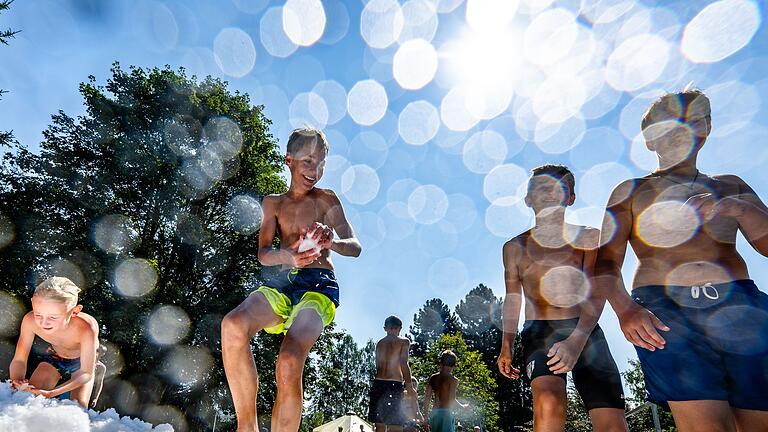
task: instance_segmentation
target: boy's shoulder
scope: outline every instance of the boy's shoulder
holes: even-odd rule
[[[711,176],[712,179],[719,182],[722,182],[730,186],[739,186],[737,187],[747,186],[747,184],[742,178],[737,175],[733,174],[720,174]]]
[[[23,317],[21,322],[21,326],[26,327],[30,327],[34,330],[37,327],[34,316],[34,312],[30,310],[30,311],[26,313]]]
[[[77,315],[73,316],[71,322],[70,322],[78,333],[84,336],[89,337],[94,334],[98,335],[98,323],[95,318],[88,314],[82,312]]]
[[[339,199],[336,193],[331,189],[327,189],[315,187],[314,190],[317,195],[322,199],[328,200],[334,204],[339,202]]]
[[[520,252],[526,249],[527,245],[527,241],[530,236],[531,228],[513,237],[505,242],[503,246],[503,252],[504,256],[513,258],[518,256]]]
[[[623,181],[613,188],[608,200],[607,207],[612,207],[620,205],[630,205],[637,193],[643,189],[657,178],[652,173],[642,177],[631,178]]]
[[[574,225],[568,224],[567,228],[570,232],[568,234],[568,238],[572,239],[570,242],[573,247],[577,249],[594,249],[598,247],[600,235],[600,230],[597,228],[585,225]]]
[[[507,241],[504,245],[506,247],[514,247],[525,246],[527,241],[530,236],[532,230],[528,229],[518,234]]]

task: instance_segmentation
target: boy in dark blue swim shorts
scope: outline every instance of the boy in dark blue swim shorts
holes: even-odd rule
[[[285,161],[291,172],[290,186],[286,194],[265,196],[262,203],[263,217],[258,239],[260,264],[267,266],[281,266],[283,271],[251,294],[238,306],[224,317],[222,324],[222,351],[225,371],[235,407],[239,431],[258,431],[256,407],[258,377],[249,340],[262,329],[271,333],[285,333],[276,365],[277,395],[272,417],[270,431],[298,431],[303,403],[302,374],[307,355],[325,327],[333,321],[339,301],[339,292],[330,255],[331,251],[347,256],[358,256],[362,248],[345,216],[340,201],[333,191],[315,187],[322,176],[328,151],[328,144],[324,134],[318,130],[305,128],[294,130],[288,140]],[[279,234],[280,247],[275,249],[272,244]]]
[[[709,99],[698,89],[663,95],[649,107],[641,123],[646,146],[658,156],[659,169],[644,177],[625,181],[614,189],[607,206],[597,263],[597,288],[608,300],[616,312],[624,334],[637,348],[650,401],[670,406],[677,428],[682,431],[768,431],[768,297],[750,280],[746,263],[736,249],[736,235],[740,231],[752,247],[764,256],[768,256],[768,209],[749,185],[735,175],[708,176],[697,169],[697,157],[712,129]],[[634,278],[631,298],[625,291],[620,272],[628,243],[640,262]]]

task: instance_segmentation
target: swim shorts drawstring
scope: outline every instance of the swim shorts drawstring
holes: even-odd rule
[[[698,299],[702,292],[707,299],[715,300],[719,299],[719,293],[716,287],[710,282],[700,286],[696,285],[691,286],[691,295],[693,299]],[[714,295],[711,295],[708,291],[709,287],[714,291]]]

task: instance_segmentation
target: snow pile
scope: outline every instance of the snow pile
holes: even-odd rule
[[[155,427],[138,419],[132,419],[126,416],[121,418],[113,408],[100,413],[92,410],[85,411],[75,402],[68,400],[48,399],[41,397],[36,397],[26,392],[14,392],[8,382],[0,382],[0,431],[31,432],[65,431],[70,432],[128,432],[145,431],[172,432],[173,428],[169,425],[165,424]]]

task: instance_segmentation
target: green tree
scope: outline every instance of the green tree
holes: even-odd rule
[[[359,347],[352,337],[346,332],[326,332],[328,337],[318,342],[312,362],[317,366],[313,367],[314,375],[308,378],[312,383],[306,391],[312,407],[306,414],[305,420],[309,427],[317,427],[324,421],[336,418],[351,411],[363,417],[367,416],[368,398],[371,382],[375,376],[375,344],[370,340],[364,347]]]
[[[440,335],[437,339],[429,343],[426,353],[422,356],[413,358],[413,373],[419,380],[419,394],[423,395],[428,378],[433,374],[439,371],[439,356],[442,351],[449,349],[456,353],[458,360],[457,366],[454,370],[454,374],[459,381],[457,392],[457,398],[463,403],[469,403],[468,409],[458,409],[455,414],[458,421],[465,425],[481,425],[483,429],[490,432],[499,431],[499,409],[498,404],[494,397],[497,385],[490,370],[483,361],[480,353],[470,348],[459,332]]]
[[[631,359],[629,362],[629,368],[624,372],[622,372],[623,379],[630,391],[630,395],[626,398],[628,411],[632,411],[646,403],[646,392],[643,374],[639,360]],[[655,430],[651,408],[649,407],[636,412],[627,419],[630,431],[651,431]],[[657,408],[661,430],[665,432],[677,431],[670,411],[660,408]]]
[[[7,45],[8,43],[8,39],[14,38],[18,31],[10,28],[6,30],[0,30],[0,44]],[[0,148],[11,144],[13,138],[12,132],[0,131]],[[0,0],[0,13],[10,8],[10,6],[13,2],[13,0]],[[6,91],[0,88],[0,99]],[[3,246],[1,238],[0,240],[0,249]],[[0,229],[2,229],[1,225]]]
[[[0,30],[0,43],[6,45],[8,44],[8,39],[13,38],[20,31],[16,30],[10,29],[4,30]],[[2,0],[0,3],[0,12],[4,11],[9,9],[11,4],[13,3],[13,0]]]
[[[260,106],[252,106],[247,95],[228,90],[225,82],[209,77],[200,81],[168,67],[145,70],[132,67],[126,71],[116,64],[105,86],[97,85],[94,76],[80,86],[87,113],[75,119],[62,112],[55,114],[36,155],[20,144],[6,154],[0,167],[0,228],[7,245],[0,250],[0,284],[26,302],[36,281],[53,274],[69,277],[84,289],[82,303],[102,324],[101,337],[110,343],[110,372],[121,370],[120,378],[108,381],[104,399],[124,414],[140,415],[153,421],[167,417],[194,430],[210,427],[215,412],[232,411],[220,361],[219,325],[221,317],[238,303],[263,277],[257,256],[261,196],[286,190],[285,182],[280,176],[283,161]],[[264,413],[274,396],[269,384],[280,337],[264,335],[253,341],[263,379],[258,408]],[[178,341],[168,344],[157,343],[168,328],[148,325],[158,305],[173,305],[183,311]]]
[[[438,298],[427,300],[424,305],[414,316],[413,324],[409,328],[412,342],[411,351],[412,355],[421,356],[425,354],[430,343],[438,339],[443,334],[456,332],[460,330],[460,325],[457,317],[443,301]]]
[[[480,284],[469,292],[456,307],[456,314],[461,324],[461,330],[470,349],[477,351],[481,354],[483,362],[491,372],[493,378],[498,384],[495,395],[495,399],[499,405],[499,427],[503,430],[512,430],[516,426],[523,425],[532,419],[532,399],[529,387],[524,379],[511,380],[503,376],[498,370],[496,361],[501,344],[502,334],[501,313],[502,299],[496,297],[491,289],[485,285]],[[523,370],[522,348],[518,334],[515,343],[515,354],[514,361],[517,368]]]
[[[567,404],[565,432],[580,432],[592,430],[592,427],[589,414],[584,405],[583,401],[574,386],[571,377],[568,378],[567,393]]]

